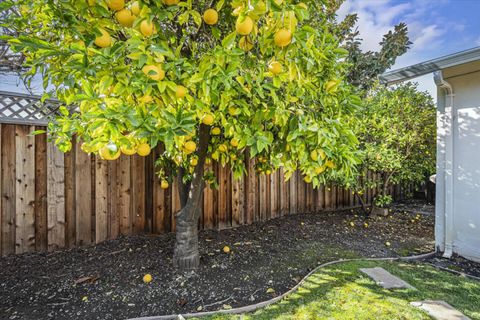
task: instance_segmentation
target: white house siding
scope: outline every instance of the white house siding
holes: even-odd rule
[[[462,65],[443,70],[443,78],[452,86],[454,95],[453,106],[453,115],[452,130],[453,134],[452,145],[448,142],[449,130],[448,125],[448,113],[449,98],[444,93],[439,91],[439,131],[438,146],[439,144],[437,187],[437,215],[436,239],[437,245],[443,252],[445,248],[444,243],[445,239],[448,247],[449,229],[452,242],[453,252],[473,260],[480,261],[480,61]],[[452,173],[448,169],[448,152],[453,152]],[[448,208],[448,201],[452,201],[452,214],[449,221]],[[449,176],[445,180],[445,175],[451,175],[452,183],[452,191],[448,186]]]

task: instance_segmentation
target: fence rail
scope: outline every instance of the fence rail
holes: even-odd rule
[[[180,210],[180,201],[175,182],[168,190],[162,190],[154,169],[154,160],[160,151],[157,147],[148,157],[122,156],[116,161],[105,161],[80,151],[80,145],[74,142],[72,152],[63,154],[43,135],[31,136],[33,130],[46,129],[42,125],[55,108],[50,108],[50,113],[37,114],[38,98],[14,94],[16,98],[21,98],[29,104],[8,102],[12,95],[6,97],[0,92],[1,105],[11,108],[14,103],[20,106],[15,115],[24,116],[20,109],[36,109],[21,119],[0,114],[0,246],[2,255],[25,252],[51,250],[101,242],[122,235],[138,233],[163,233],[175,230],[175,213]],[[270,175],[255,175],[253,159],[247,165],[247,174],[239,180],[233,180],[230,170],[215,163],[211,165],[218,179],[219,188],[215,190],[206,187],[204,191],[202,212],[199,227],[207,229],[223,229],[265,220],[289,214],[315,212],[356,207],[358,203],[350,191],[334,186],[324,186],[315,190],[298,175],[294,175],[288,182],[284,182],[282,169]],[[369,190],[363,197],[366,204],[371,203],[373,190]],[[400,189],[391,187],[392,194],[397,198],[402,197]],[[15,120],[23,124],[9,124]]]

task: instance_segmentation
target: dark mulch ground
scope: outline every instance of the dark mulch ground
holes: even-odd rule
[[[380,257],[415,254],[433,250],[433,215],[406,213],[402,210],[394,210],[390,216],[366,220],[358,213],[349,210],[344,212],[294,215],[256,224],[223,231],[204,231],[200,233],[201,267],[195,274],[181,275],[172,270],[171,262],[174,234],[155,236],[132,236],[106,242],[100,245],[51,253],[26,254],[0,258],[0,319],[122,319],[133,317],[218,309],[245,305],[266,300],[289,289],[318,264],[341,258],[368,257]],[[144,284],[141,279],[145,273],[152,273],[154,280],[149,284]],[[81,277],[95,277],[91,281],[75,284]],[[227,244],[233,251],[229,254],[223,253],[222,249]]]
[[[440,255],[425,260],[425,262],[432,264],[436,266],[463,273],[474,276],[480,278],[480,263],[475,262],[456,255],[449,259],[444,258]]]

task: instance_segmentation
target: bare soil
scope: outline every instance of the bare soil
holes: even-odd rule
[[[291,215],[261,223],[220,231],[201,231],[200,236],[201,266],[195,273],[181,274],[172,269],[174,234],[133,236],[123,237],[97,245],[54,252],[25,254],[0,258],[0,319],[123,319],[135,317],[201,311],[242,306],[266,300],[287,291],[318,264],[341,258],[372,257],[387,257],[422,253],[432,251],[434,247],[434,228],[432,207],[420,214],[406,205],[397,210],[395,205],[389,216],[367,219],[362,216],[360,211],[349,210],[332,213],[304,214]],[[141,279],[147,272],[153,276],[153,281],[146,285]],[[221,249],[227,245],[232,249],[228,255]]]

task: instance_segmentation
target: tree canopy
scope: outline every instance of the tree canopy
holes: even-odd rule
[[[237,176],[244,171],[243,150],[248,148],[251,156],[260,156],[258,171],[268,173],[282,165],[289,175],[298,168],[316,185],[329,179],[348,179],[353,176],[356,157],[356,138],[347,123],[352,122],[351,109],[360,102],[344,79],[349,66],[344,60],[348,52],[340,47],[338,38],[328,30],[329,0],[300,2],[283,0],[217,1],[129,1],[117,0],[61,1],[35,0],[16,2],[22,15],[13,19],[21,36],[9,40],[15,49],[25,53],[31,74],[42,72],[45,82],[56,87],[55,95],[67,105],[77,104],[79,112],[69,113],[63,108],[63,116],[49,128],[61,150],[69,150],[74,133],[83,141],[83,151],[97,153],[107,159],[119,157],[120,152],[145,154],[160,142],[166,147],[160,164],[190,172],[195,160],[200,122],[212,126],[207,158],[230,164]]]

